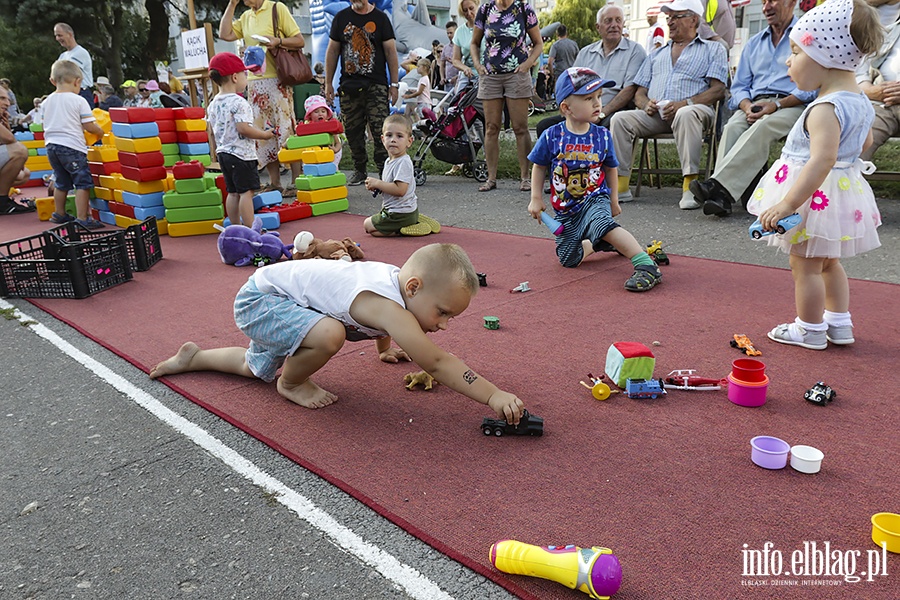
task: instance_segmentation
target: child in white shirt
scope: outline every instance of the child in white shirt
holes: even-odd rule
[[[431,108],[431,93],[432,87],[429,75],[431,70],[431,61],[425,58],[420,58],[417,63],[417,71],[420,77],[416,91],[404,93],[404,99],[417,98],[416,109],[416,117],[423,118],[422,108]]]

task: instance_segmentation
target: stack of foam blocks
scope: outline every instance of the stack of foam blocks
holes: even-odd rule
[[[52,173],[52,168],[50,165],[43,139],[43,128],[41,124],[30,124],[28,132],[16,132],[14,135],[16,140],[22,143],[28,149],[28,157],[24,166],[31,172],[29,180],[21,185],[21,187],[32,187],[44,184],[43,177]],[[4,189],[3,193],[7,193]]]
[[[279,229],[281,222],[281,213],[279,208],[283,206],[283,198],[280,191],[274,190],[273,191],[263,192],[253,197],[254,212],[256,217],[260,218],[263,228],[269,230]],[[228,226],[232,224],[229,218],[224,219],[224,225]],[[250,227],[252,224],[243,223]]]
[[[158,108],[154,110],[159,131],[159,136],[161,144],[161,152],[163,155],[163,165],[168,169],[181,160],[178,144],[174,109],[170,108]]]
[[[122,178],[116,182],[121,188],[122,201],[109,204],[114,216],[111,223],[123,226],[142,221],[153,214],[159,221],[165,216],[162,199],[168,175],[164,164],[155,109],[145,107],[111,108],[110,113]],[[107,217],[101,211],[100,216],[105,223]]]
[[[279,161],[286,163],[302,161],[304,174],[295,179],[298,203],[309,205],[312,216],[316,216],[348,210],[346,176],[335,167],[333,150],[329,147],[333,144],[333,136],[342,133],[343,129],[340,121],[332,120],[312,123],[299,123],[296,128],[296,135],[288,138],[285,148],[279,152]]]
[[[224,217],[223,194],[217,183],[217,177],[205,173],[205,165],[197,159],[188,162],[178,161],[172,168],[174,183],[174,189],[165,193],[162,200],[165,207],[165,213],[168,224],[168,234],[173,237],[213,234],[219,233],[215,225],[222,226]]]
[[[180,160],[186,164],[196,160],[205,166],[210,166],[211,162],[209,141],[205,116],[205,109],[201,107],[180,107],[182,108],[171,109],[174,117],[177,143]]]

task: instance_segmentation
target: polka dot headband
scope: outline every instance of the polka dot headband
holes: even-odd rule
[[[858,49],[850,34],[850,26],[853,10],[853,0],[828,0],[803,15],[791,30],[790,39],[815,61],[823,67],[851,71],[855,71],[865,55]]]

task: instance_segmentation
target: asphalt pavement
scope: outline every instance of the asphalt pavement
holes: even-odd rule
[[[149,378],[144,373],[23,300],[0,300],[0,339],[5,350],[0,389],[0,520],[4,542],[0,547],[0,597],[30,599],[85,598],[306,598],[326,600],[369,598],[472,599],[498,600],[510,597],[506,592],[422,543],[335,488],[234,427]],[[787,268],[786,258],[746,235],[752,217],[741,211],[723,220],[677,209],[678,188],[643,188],[641,197],[624,206],[619,222],[644,243],[660,239],[674,262],[681,255]],[[527,215],[528,193],[518,191],[518,181],[502,181],[494,192],[479,193],[472,178],[435,176],[419,188],[420,210],[445,225],[549,238],[549,232]],[[900,283],[900,200],[880,201],[884,223],[880,230],[883,248],[844,262],[850,277]],[[364,215],[375,213],[379,204],[363,187],[350,188],[350,213]],[[346,232],[360,242],[365,235],[361,232]],[[698,298],[716,292],[698,290]]]

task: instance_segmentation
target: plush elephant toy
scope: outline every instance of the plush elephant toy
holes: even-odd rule
[[[255,217],[251,228],[241,225],[231,225],[225,228],[217,227],[221,232],[217,244],[220,256],[224,263],[236,266],[262,266],[276,262],[283,257],[290,257],[292,246],[283,244],[277,232],[262,232],[262,221]]]

